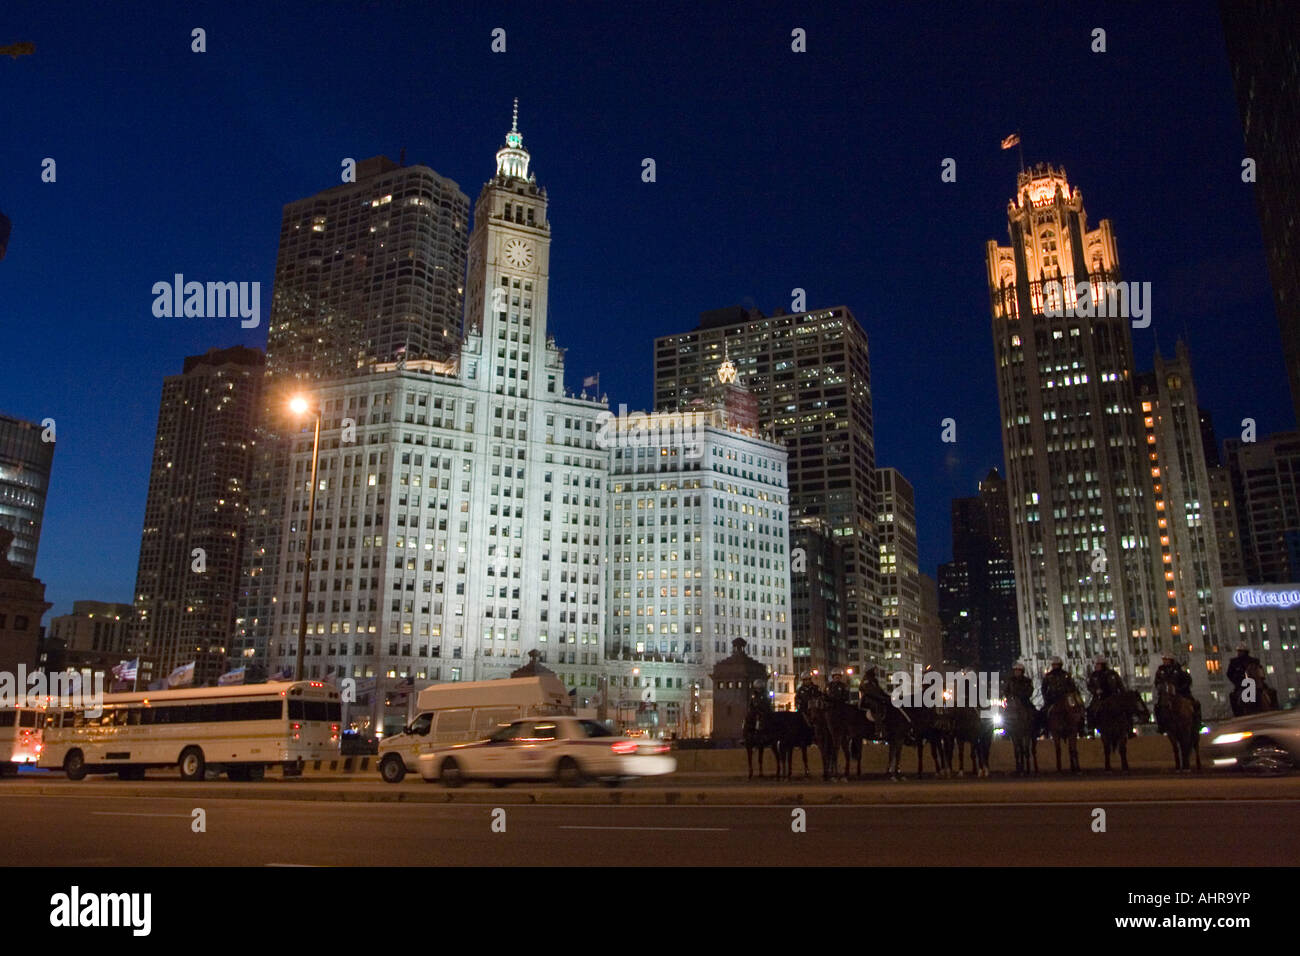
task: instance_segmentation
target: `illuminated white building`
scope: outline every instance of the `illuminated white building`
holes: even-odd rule
[[[725,408],[704,411],[633,416],[609,422],[606,442],[610,445],[608,619],[605,666],[610,680],[609,714],[629,723],[634,711],[643,723],[686,735],[709,734],[712,726],[712,687],[708,677],[717,662],[731,654],[731,641],[743,636],[749,654],[768,667],[775,707],[792,708],[795,681],[791,648],[787,457],[784,447],[759,437],[753,430],[729,420]],[[637,434],[657,437],[653,445]]]

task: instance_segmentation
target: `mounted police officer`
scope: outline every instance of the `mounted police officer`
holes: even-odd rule
[[[1176,696],[1192,700],[1196,708],[1196,718],[1199,732],[1200,722],[1200,703],[1191,694],[1192,680],[1190,675],[1177,660],[1172,651],[1165,651],[1162,655],[1162,663],[1155,673],[1154,684],[1158,687],[1163,683],[1168,683],[1172,686]],[[1166,729],[1159,724],[1160,708],[1157,708],[1157,719],[1158,727],[1163,733]]]
[[[1119,674],[1109,666],[1104,655],[1098,654],[1094,660],[1094,672],[1088,676],[1087,688],[1091,696],[1087,711],[1089,726],[1095,727],[1095,718],[1101,702],[1124,691],[1125,687]]]
[[[833,672],[830,684],[827,690],[827,696],[832,702],[839,703],[847,703],[849,699],[849,689],[845,680],[845,676],[842,670],[837,669]]]
[[[892,706],[892,701],[889,694],[879,685],[877,667],[873,664],[865,671],[859,688],[860,698],[860,705],[863,709],[870,710],[873,718],[878,726],[883,726],[888,707]]]
[[[1050,668],[1042,680],[1041,688],[1045,709],[1049,709],[1059,700],[1079,693],[1076,683],[1063,668],[1063,660],[1058,656],[1054,656],[1050,662]]]
[[[801,711],[806,711],[812,698],[822,693],[813,680],[812,674],[808,671],[803,671],[800,676],[800,685],[795,692],[796,710]]]
[[[1260,667],[1260,661],[1249,653],[1249,648],[1242,642],[1237,645],[1237,655],[1229,664],[1227,671],[1227,677],[1233,686],[1230,696],[1230,705],[1234,716],[1241,716],[1246,712],[1241,697],[1243,685],[1252,667]],[[1258,686],[1255,690],[1257,700],[1260,690]]]
[[[1032,679],[1025,675],[1025,665],[1018,660],[1012,667],[1012,673],[1007,688],[1007,699],[1017,699],[1023,702],[1026,707],[1033,709],[1032,700],[1033,688]]]
[[[757,715],[760,721],[763,715],[772,712],[773,708],[768,694],[766,681],[756,678],[753,682],[749,702],[751,711]]]

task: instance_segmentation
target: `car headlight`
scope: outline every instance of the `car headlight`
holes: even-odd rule
[[[1220,745],[1236,743],[1253,736],[1252,732],[1247,731],[1245,732],[1237,732],[1219,735],[1210,742],[1214,745]]]

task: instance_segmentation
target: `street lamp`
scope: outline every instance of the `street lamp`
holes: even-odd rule
[[[307,611],[311,568],[314,519],[314,507],[316,494],[321,414],[319,405],[313,406],[305,396],[295,396],[289,403],[290,412],[299,417],[314,411],[315,417],[306,542],[298,636],[296,676],[297,681],[304,679],[304,661],[306,645]]]

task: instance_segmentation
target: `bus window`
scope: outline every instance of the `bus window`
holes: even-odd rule
[[[22,711],[19,715],[19,725],[22,727],[28,727],[35,728],[38,724],[38,720],[39,714],[35,711]]]
[[[305,702],[300,699],[290,699],[288,702],[288,715],[290,720],[296,720],[300,721],[306,719],[305,712]]]
[[[342,715],[341,703],[338,701],[331,701],[327,703],[327,717],[326,719],[334,723],[341,723]]]
[[[113,726],[115,710],[105,710],[100,716],[97,721],[93,718],[91,718],[91,722],[93,723],[97,722],[100,726]]]
[[[77,729],[84,728],[87,724],[87,718],[84,711],[75,711],[74,724]]]
[[[327,721],[330,719],[329,708],[329,703],[326,701],[311,700],[306,702],[307,712],[309,720],[318,721]]]
[[[113,714],[113,724],[116,726],[125,726],[128,722],[128,709],[124,707],[119,707],[114,709]]]
[[[45,723],[46,729],[54,729],[59,727],[61,720],[62,712],[56,711],[51,711],[46,714]]]
[[[131,726],[137,726],[141,724],[142,708],[134,706],[127,709],[127,724]]]
[[[0,710],[0,727],[11,727],[15,726],[17,717],[17,712],[12,710]]]

